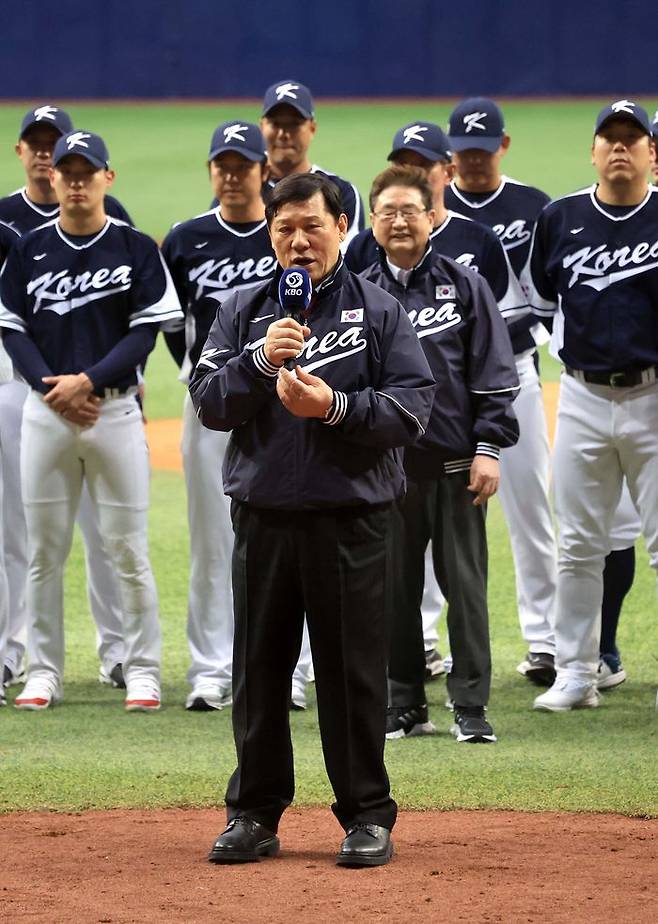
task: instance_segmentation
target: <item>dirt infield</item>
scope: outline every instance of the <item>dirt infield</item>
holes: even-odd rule
[[[178,419],[150,420],[146,427],[147,439],[149,443],[152,467],[159,470],[182,471],[182,466],[180,451],[180,438],[182,421]],[[555,416],[556,411],[559,385],[552,382],[543,384],[543,393],[551,443],[553,439]]]
[[[655,921],[658,886],[658,820],[640,820],[610,815],[538,814],[490,812],[402,813],[395,831],[396,856],[388,867],[362,870],[339,869],[333,864],[341,833],[328,809],[292,809],[285,815],[280,831],[282,847],[281,857],[256,864],[226,867],[206,863],[206,854],[224,819],[220,810],[113,811],[70,814],[29,813],[3,816],[0,831],[0,920],[116,924],[163,922],[250,924],[263,921],[293,924],[357,921],[508,922],[582,922],[605,919],[620,924],[643,924]]]

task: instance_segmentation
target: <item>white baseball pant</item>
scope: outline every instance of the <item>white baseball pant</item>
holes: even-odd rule
[[[425,652],[436,648],[438,641],[438,635],[437,624],[442,612],[445,600],[435,576],[432,553],[432,545],[431,540],[426,550],[424,561],[425,570],[423,595],[421,603],[421,611]]]
[[[71,545],[74,521],[84,482],[98,513],[100,530],[118,580],[123,617],[124,673],[127,683],[149,678],[159,682],[160,640],[157,594],[148,556],[147,541],[147,513],[149,498],[149,470],[148,453],[140,411],[132,394],[103,401],[99,418],[94,427],[82,428],[72,424],[50,409],[39,394],[30,391],[24,407],[21,444],[21,479],[28,534],[29,571],[27,588],[29,675],[54,674],[61,682],[64,666],[63,570]]]
[[[603,591],[602,576],[605,556],[611,551],[611,529],[622,493],[625,477],[631,498],[639,513],[652,567],[658,570],[658,383],[643,384],[628,389],[586,384],[564,374],[560,391],[553,468],[555,507],[560,539],[556,619],[556,664],[558,675],[588,682],[595,680],[599,660],[600,610]]]
[[[187,633],[192,662],[186,678],[193,688],[200,686],[216,686],[222,694],[230,691],[232,675],[233,615],[231,564],[234,537],[230,515],[230,500],[224,493],[222,479],[222,465],[230,434],[205,428],[199,421],[188,392],[184,400],[181,449],[187,490],[188,518],[190,541],[190,575],[188,601]]]
[[[539,378],[531,355],[517,357],[516,366],[522,388],[512,405],[519,421],[520,435],[517,445],[503,450],[500,457],[500,484],[498,494],[507,524],[515,568],[518,614],[523,636],[531,652],[555,653],[555,643],[553,627],[557,568],[557,551],[549,499],[549,481],[550,453],[546,420]]]

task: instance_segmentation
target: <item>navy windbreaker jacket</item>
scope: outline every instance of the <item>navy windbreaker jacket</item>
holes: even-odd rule
[[[270,283],[232,294],[219,309],[189,386],[198,417],[206,427],[232,432],[223,468],[225,494],[258,507],[298,510],[390,502],[404,493],[405,483],[401,448],[424,434],[435,393],[435,382],[407,314],[394,297],[348,271],[340,261],[335,270],[318,287],[306,322],[312,331],[297,361],[308,373],[320,376],[335,390],[334,409],[329,421],[294,417],[283,407],[276,393],[277,368],[268,362],[263,347],[268,326],[285,315],[278,301],[278,276]]]

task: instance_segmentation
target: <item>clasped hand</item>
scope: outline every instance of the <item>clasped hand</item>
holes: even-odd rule
[[[54,410],[70,422],[79,426],[88,427],[93,425],[98,418],[100,410],[100,399],[93,394],[93,384],[85,373],[60,375],[43,377],[42,381],[46,384],[53,386],[44,397],[44,401]]]

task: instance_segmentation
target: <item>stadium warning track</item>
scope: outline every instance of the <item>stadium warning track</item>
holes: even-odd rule
[[[290,809],[280,827],[282,850],[279,858],[246,865],[217,867],[206,862],[207,851],[224,821],[224,810],[97,811],[71,814],[27,813],[4,815],[0,829],[0,848],[3,859],[0,917],[4,921],[101,922],[108,924],[164,922],[286,922],[322,924],[359,919],[377,922],[535,922],[544,924],[590,922],[606,908],[614,908],[615,924],[640,924],[655,921],[655,897],[658,892],[658,821],[613,815],[504,812],[402,812],[394,834],[396,854],[389,866],[363,870],[338,869],[333,861],[342,833],[328,809]]]

